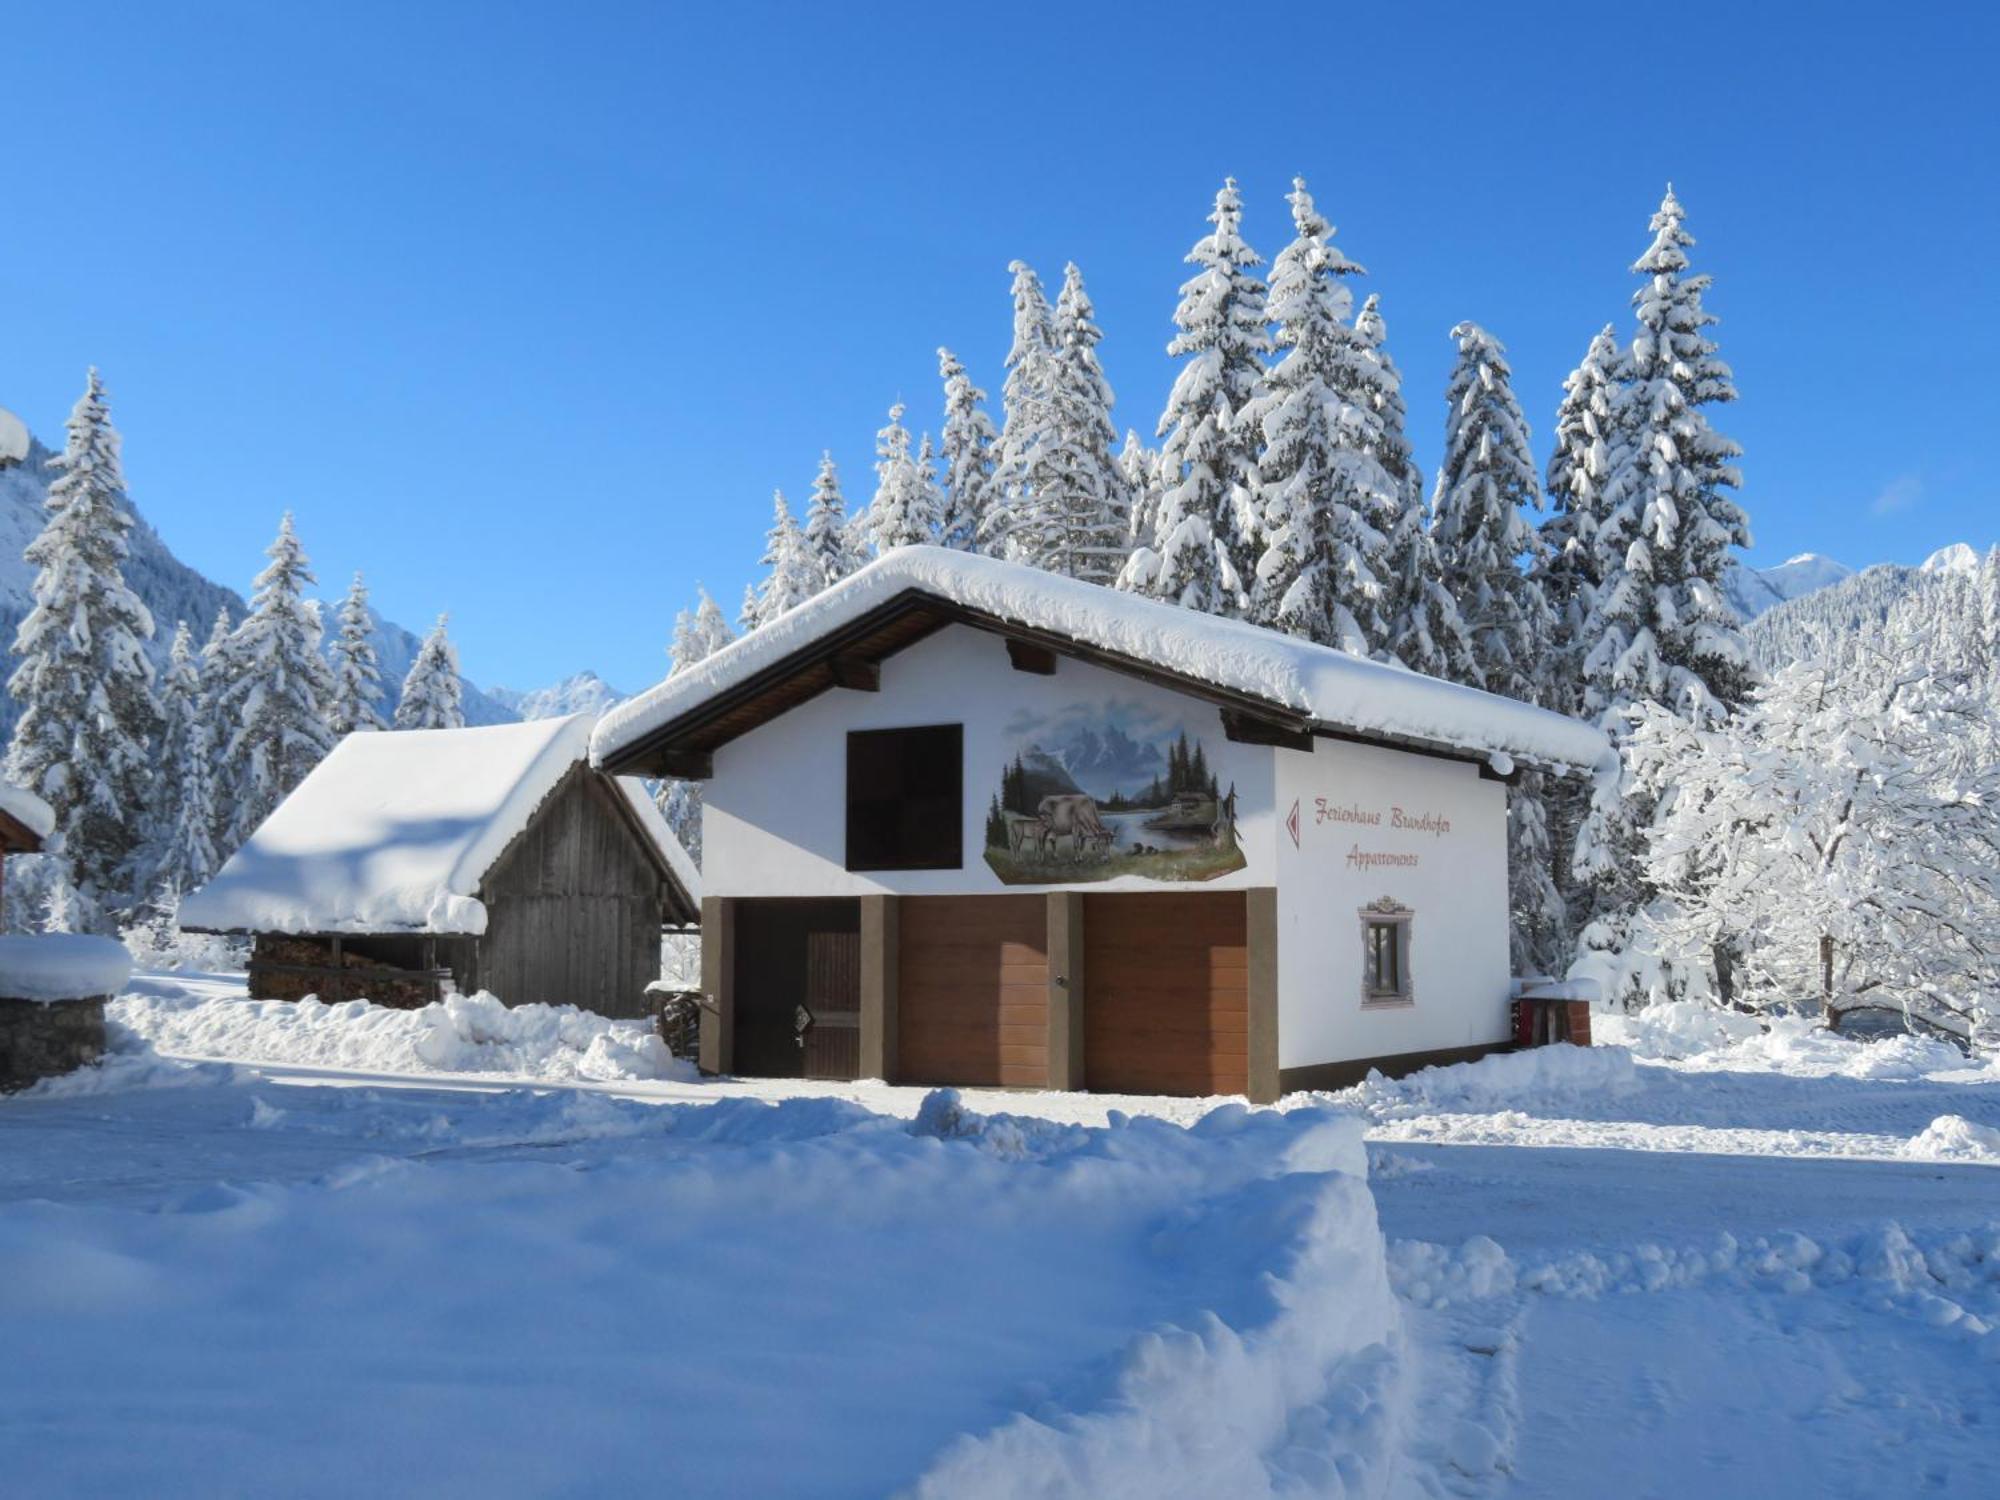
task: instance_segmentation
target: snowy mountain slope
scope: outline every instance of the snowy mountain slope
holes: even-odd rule
[[[211,581],[178,560],[142,515],[134,532],[125,572],[127,581],[154,616],[157,631],[151,647],[156,660],[163,664],[176,620],[186,619],[202,640],[218,609],[225,607],[239,617],[245,605],[237,592]],[[56,454],[32,438],[26,461],[0,469],[0,648],[10,647],[19,624],[31,607],[35,572],[21,553],[44,527],[46,490],[58,472],[49,466]],[[17,713],[11,699],[0,689],[0,733],[10,732]],[[0,683],[11,673],[11,657],[0,663]]]
[[[585,670],[550,686],[530,691],[518,691],[502,687],[493,688],[488,695],[494,702],[524,720],[564,717],[581,712],[597,714],[631,696],[612,687],[592,671]]]
[[[1733,563],[1725,588],[1740,616],[1747,620],[1755,618],[1776,605],[1833,585],[1853,575],[1856,570],[1817,553],[1803,553],[1773,568],[1757,569]]]
[[[1929,574],[1948,573],[1967,575],[1974,573],[1978,570],[1981,560],[1979,553],[1967,543],[1958,542],[1939,549],[1930,555],[1920,567],[1918,571]]]
[[[179,560],[141,513],[124,573],[128,582],[153,615],[157,631],[150,647],[157,662],[163,665],[177,620],[187,620],[198,641],[205,640],[217,610],[226,607],[233,618],[241,618],[246,602],[238,592],[209,579]],[[26,461],[0,468],[0,684],[12,670],[3,654],[31,605],[35,572],[21,553],[44,527],[46,491],[59,472],[49,466],[57,454],[31,437]],[[393,698],[420,645],[418,636],[376,615],[373,636],[390,702],[382,706],[385,715],[394,708]],[[469,682],[463,682],[466,722],[477,725],[511,722],[521,716]],[[17,713],[12,700],[0,688],[0,739],[10,732]],[[339,601],[322,601],[323,618],[331,623]]]
[[[1914,651],[1938,668],[1958,671],[1974,664],[1981,637],[1981,607],[1976,593],[1979,556],[1971,546],[1958,544],[1940,551],[1919,568],[1880,563],[1830,586],[1781,603],[1750,622],[1745,635],[1755,656],[1768,670],[1811,657],[1844,666],[1868,651],[1900,656]]]

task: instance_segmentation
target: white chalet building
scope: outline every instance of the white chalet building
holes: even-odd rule
[[[603,771],[703,780],[704,1066],[709,1071],[765,1076],[874,1077],[905,1083],[1247,1095],[1252,1099],[1478,1055],[1510,1037],[1506,785],[1520,767],[1587,773],[1608,750],[1597,730],[1558,715],[1263,630],[981,556],[921,547],[901,549],[601,719],[590,752]]]

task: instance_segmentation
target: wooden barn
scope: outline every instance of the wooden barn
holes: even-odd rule
[[[294,790],[212,880],[182,903],[181,923],[187,930],[250,936],[254,941],[248,979],[253,997],[369,1000],[412,1007],[436,999],[447,982],[463,993],[487,990],[507,1003],[569,1003],[612,1017],[647,1014],[646,986],[659,977],[663,929],[693,925],[699,918],[699,877],[640,783],[592,770],[586,758],[592,715],[501,726],[351,734]]]
[[[915,546],[897,551],[601,719],[591,755],[607,771],[704,780],[703,1066],[717,1072],[1142,1093],[1244,1094],[1254,1099],[1470,1057],[1511,1043],[1507,786],[1524,766],[1563,776],[1595,766],[1608,750],[1597,730],[1564,717],[1258,628],[984,557]]]

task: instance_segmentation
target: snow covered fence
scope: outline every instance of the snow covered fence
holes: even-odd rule
[[[694,1078],[693,1065],[673,1058],[648,1021],[608,1019],[573,1006],[527,1005],[507,1007],[490,994],[454,995],[412,1011],[373,1005],[363,999],[328,1005],[312,998],[297,1002],[187,996],[171,983],[143,980],[108,1008],[109,1019],[129,1028],[163,1054],[372,1072],[500,1075],[547,1081],[622,1081]]]

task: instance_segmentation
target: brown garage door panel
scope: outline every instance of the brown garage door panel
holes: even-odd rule
[[[1090,1088],[1103,1091],[1179,1094],[1241,1093],[1248,1084],[1248,969],[1246,903],[1242,892],[1087,895],[1084,900],[1085,988],[1085,1067]]]
[[[1047,1007],[1046,900],[1041,896],[1005,895],[969,897],[905,897],[898,907],[898,1078],[909,1083],[1042,1088],[1047,1082]]]

